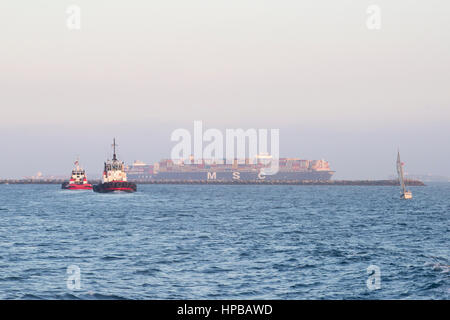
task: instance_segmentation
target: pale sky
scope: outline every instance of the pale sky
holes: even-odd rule
[[[118,139],[120,158],[128,163],[138,159],[150,163],[169,156],[174,143],[170,141],[170,133],[177,128],[192,129],[194,120],[202,120],[206,128],[280,128],[280,151],[282,156],[328,160],[338,179],[383,178],[395,173],[396,149],[400,147],[407,171],[416,174],[429,173],[450,176],[450,2],[443,0],[418,1],[406,0],[387,1],[343,0],[304,1],[296,0],[167,0],[93,1],[16,0],[0,2],[0,178],[31,176],[40,170],[45,174],[69,174],[77,155],[91,177],[101,174],[103,162],[110,154],[110,144],[114,136]],[[81,9],[81,30],[69,30],[66,25],[68,5],[78,5]],[[374,4],[381,8],[381,30],[369,30],[366,25],[368,6]]]

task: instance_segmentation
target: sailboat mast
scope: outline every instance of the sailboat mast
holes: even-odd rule
[[[407,192],[406,191],[406,189],[404,181],[403,167],[401,162],[400,155],[399,151],[398,150],[397,165],[397,170],[398,172],[400,185],[402,189],[403,193]]]

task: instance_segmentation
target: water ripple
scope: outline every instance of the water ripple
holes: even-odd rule
[[[51,185],[0,185],[1,218],[0,235],[0,299],[281,299],[449,299],[450,285],[450,265],[449,252],[450,184],[413,188],[415,198],[411,201],[399,201],[397,188],[390,187],[264,186],[186,186],[142,185],[136,194],[101,195],[90,192],[68,192]],[[381,289],[372,291],[366,286],[369,265],[379,266],[381,274]],[[80,271],[80,289],[68,289],[68,266],[78,266]]]

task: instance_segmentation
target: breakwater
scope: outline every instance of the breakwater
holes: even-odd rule
[[[132,182],[139,184],[165,184],[204,185],[313,185],[336,186],[399,186],[399,180],[322,180],[324,181],[316,180],[141,180],[143,181],[133,180]],[[0,184],[61,184],[67,180],[53,179],[6,179],[4,180],[0,180]],[[405,183],[409,186],[426,186],[421,180],[406,180]],[[100,180],[90,180],[89,183],[96,184],[100,183]]]

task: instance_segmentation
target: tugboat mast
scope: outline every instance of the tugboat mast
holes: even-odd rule
[[[75,164],[76,168],[76,169],[78,172],[80,168],[79,165],[79,157],[77,157],[77,158],[74,164]]]
[[[113,145],[112,143],[113,149],[113,160],[116,161],[117,161],[116,152],[116,148],[117,144],[115,142],[115,138],[113,138]]]

